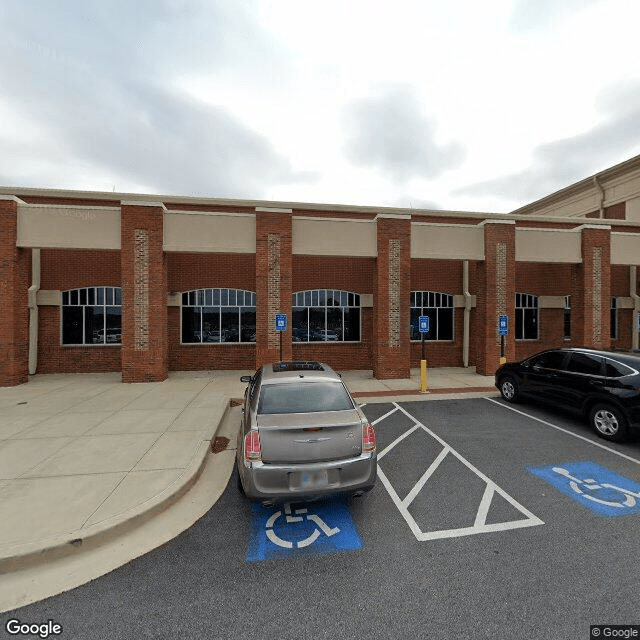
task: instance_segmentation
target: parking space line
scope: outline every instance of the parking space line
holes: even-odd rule
[[[374,426],[378,423],[385,419],[398,410],[398,406],[396,405],[394,409],[391,410],[371,423],[372,426]]]
[[[499,406],[541,423],[545,425],[584,441],[607,451],[632,462],[640,465],[640,460],[627,455],[600,443],[570,431],[559,426],[532,415],[526,413],[492,398],[486,397],[485,399]]]
[[[429,478],[444,459],[449,454],[449,448],[445,447],[436,458],[427,470],[405,498],[403,499],[401,503],[404,508],[408,507],[417,495]]]
[[[378,466],[378,476],[417,540],[424,541],[501,531],[545,524],[542,520],[529,511],[470,463],[459,453],[402,407],[395,403],[395,407],[407,416],[415,424],[392,443],[378,456],[378,460],[405,438],[418,429],[422,429],[442,445],[443,449],[431,464],[427,470],[405,498],[401,499],[382,469]],[[408,507],[425,485],[434,472],[446,457],[450,453],[466,466],[478,477],[485,482],[486,486],[472,526],[444,530],[422,531],[414,518],[409,512]],[[522,519],[486,524],[486,520],[493,498],[496,493],[504,499],[526,518]]]
[[[379,462],[386,454],[386,453],[396,446],[401,441],[406,438],[420,427],[420,425],[416,424],[413,427],[402,434],[392,442],[382,451],[378,454],[377,459]]]

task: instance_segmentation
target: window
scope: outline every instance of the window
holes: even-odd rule
[[[181,310],[182,326],[181,331],[183,344],[204,343],[248,343],[255,342],[256,328],[256,294],[250,291],[222,288],[192,290],[182,293],[182,305]]]
[[[62,292],[62,307],[61,311],[62,327],[62,345],[91,345],[120,344],[122,320],[121,289],[117,287],[91,287],[71,290]]]
[[[297,292],[292,295],[292,342],[329,342],[360,341],[360,295],[352,292],[327,289],[320,289]]]
[[[564,339],[569,340],[571,337],[571,296],[565,296],[564,301]]]
[[[538,340],[538,297],[534,295],[516,293],[515,314],[515,336],[516,340]]]
[[[618,337],[618,309],[617,298],[613,297],[611,301],[610,320],[610,336],[612,340],[616,340]]]
[[[263,385],[259,402],[258,413],[265,414],[301,413],[329,411],[341,411],[353,409],[353,405],[343,384],[339,382],[304,382],[297,384],[292,383]]]
[[[421,340],[421,335],[419,331],[419,316],[429,316],[429,332],[425,335],[426,340],[452,341],[454,336],[454,318],[453,295],[444,293],[425,291],[415,291],[411,293],[410,306],[410,340]]]
[[[537,367],[545,369],[560,370],[564,370],[564,362],[567,356],[567,353],[563,351],[550,351],[541,354],[529,360],[529,364],[533,367]]]
[[[577,352],[571,354],[567,370],[571,372],[589,375],[602,375],[602,368],[603,362],[602,358],[582,353]]]
[[[631,368],[623,364],[613,360],[605,359],[605,376],[612,378],[617,378],[635,374],[636,372]]]

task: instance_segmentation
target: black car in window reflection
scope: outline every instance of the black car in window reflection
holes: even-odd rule
[[[624,440],[631,429],[640,429],[640,353],[602,351],[576,348],[560,348],[541,352],[521,362],[504,364],[496,371],[495,382],[503,398],[510,403],[527,397],[574,411],[585,417],[599,436],[612,441]]]

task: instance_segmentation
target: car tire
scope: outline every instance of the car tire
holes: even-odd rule
[[[616,406],[608,404],[596,404],[591,409],[589,415],[589,421],[598,436],[610,441],[619,442],[626,439],[628,429],[626,419],[623,413]]]
[[[517,402],[519,394],[519,389],[517,381],[513,377],[509,376],[505,376],[499,380],[499,388],[502,398],[508,402]]]
[[[238,490],[241,495],[246,495],[242,482],[239,471],[236,467],[235,475],[236,477],[236,485]]]

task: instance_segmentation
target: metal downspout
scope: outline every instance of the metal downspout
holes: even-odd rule
[[[593,175],[593,181],[600,193],[599,210],[599,217],[600,219],[604,218],[604,204],[605,194],[604,190],[598,180],[597,176]]]
[[[463,292],[465,300],[463,323],[463,367],[469,367],[469,347],[470,325],[471,295],[469,292],[469,261],[465,260],[463,263]]]
[[[634,307],[632,320],[633,324],[632,329],[632,349],[639,349],[639,336],[638,327],[640,312],[640,296],[637,291],[637,266],[633,265],[630,268],[630,295],[634,302]]]
[[[29,321],[28,371],[30,375],[36,374],[38,351],[38,315],[37,294],[40,289],[40,249],[32,249],[32,284],[29,288],[28,293]]]

